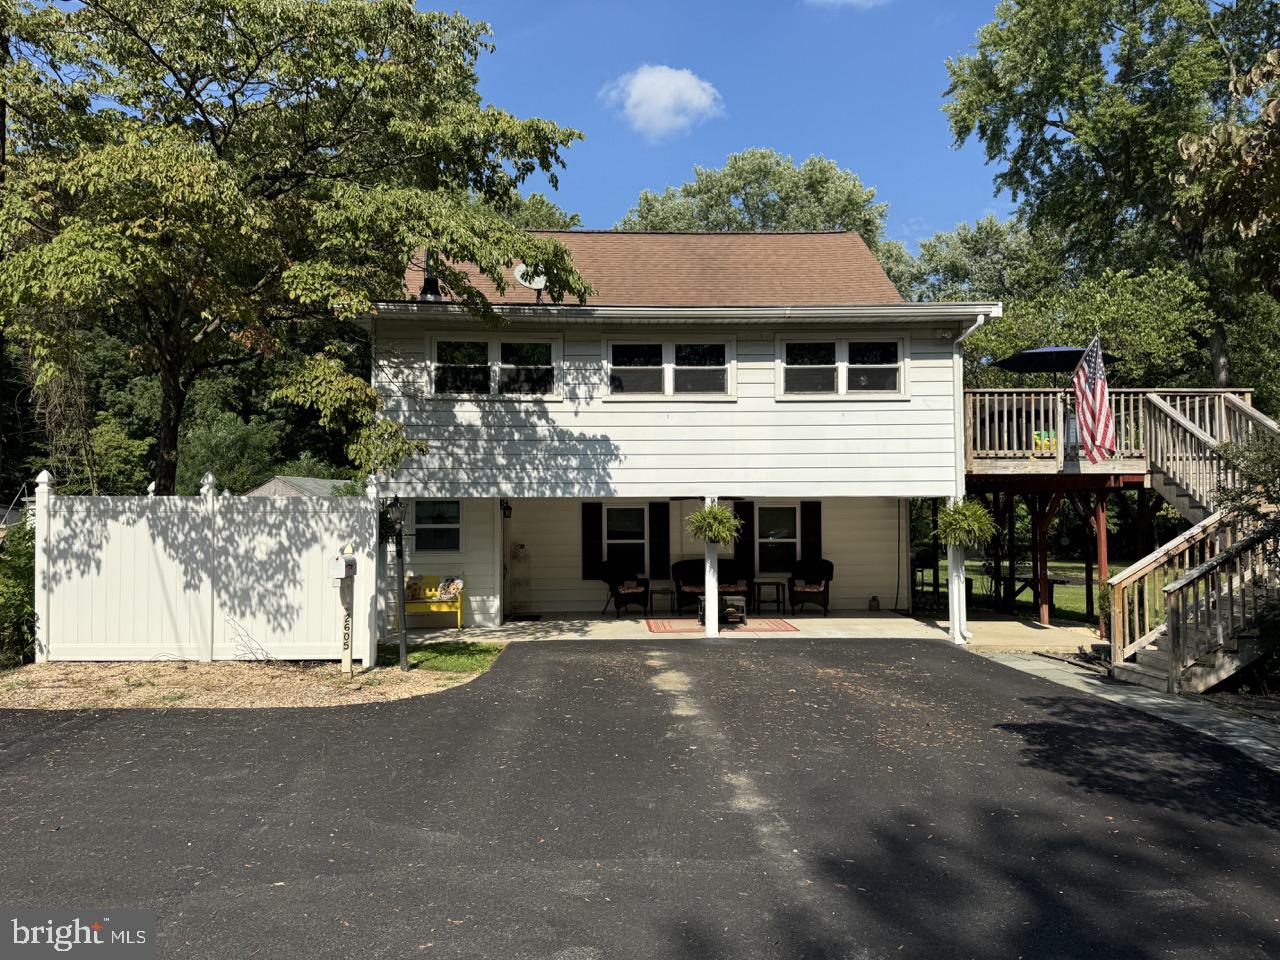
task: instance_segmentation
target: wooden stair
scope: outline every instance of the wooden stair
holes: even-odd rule
[[[1280,575],[1261,536],[1243,527],[1239,520],[1214,509],[1220,488],[1235,483],[1221,449],[1224,442],[1241,442],[1261,431],[1280,436],[1280,426],[1235,396],[1220,397],[1215,408],[1180,409],[1153,392],[1146,395],[1146,450],[1151,487],[1194,526],[1111,579],[1112,674],[1114,678],[1172,693],[1206,691],[1266,654],[1268,645],[1258,631],[1258,613],[1268,604],[1280,600]]]

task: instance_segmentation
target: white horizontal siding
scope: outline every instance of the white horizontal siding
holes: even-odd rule
[[[500,622],[500,586],[497,566],[500,549],[500,531],[496,522],[497,502],[490,499],[469,499],[462,502],[462,549],[458,553],[415,551],[412,536],[406,536],[405,575],[449,577],[461,577],[464,583],[464,625],[494,626]],[[395,583],[396,569],[393,544],[387,542],[381,569],[381,610],[394,611],[397,598]],[[455,613],[432,613],[408,616],[409,628],[453,627],[456,623]],[[383,615],[383,630],[388,633],[394,626],[394,618]],[[407,516],[412,518],[414,508],[411,501],[407,506]]]
[[[926,331],[910,334],[909,399],[793,401],[775,398],[775,331],[749,328],[680,330],[680,337],[735,338],[737,393],[734,401],[608,400],[603,351],[609,338],[637,336],[634,329],[575,329],[564,333],[560,400],[545,402],[489,402],[434,400],[426,396],[428,327],[409,321],[383,322],[379,327],[375,382],[384,397],[387,415],[404,423],[409,434],[431,444],[428,454],[408,460],[390,485],[403,496],[494,497],[633,497],[714,494],[722,496],[939,496],[954,493],[957,433],[951,343]],[[666,335],[656,326],[645,331],[656,340]],[[832,329],[822,335],[840,337],[841,331]],[[904,332],[886,328],[886,337]]]

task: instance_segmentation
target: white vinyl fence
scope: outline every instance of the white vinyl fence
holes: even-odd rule
[[[378,502],[372,487],[364,497],[217,497],[211,475],[198,497],[62,497],[54,494],[43,472],[36,493],[37,660],[127,660],[340,659],[345,629],[342,596],[331,563],[347,547],[354,552],[356,572],[348,591],[352,599],[351,641],[353,659],[371,665],[375,656],[376,549]]]

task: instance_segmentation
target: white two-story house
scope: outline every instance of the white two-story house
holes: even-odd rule
[[[464,577],[468,624],[492,625],[517,615],[599,615],[607,597],[601,572],[609,562],[627,562],[655,583],[669,579],[674,562],[703,556],[703,545],[690,540],[683,520],[710,496],[731,504],[743,521],[743,537],[720,555],[761,578],[783,576],[799,560],[822,558],[832,563],[831,610],[866,610],[873,596],[885,610],[909,608],[909,498],[961,496],[964,482],[960,338],[1001,309],[998,303],[905,303],[861,239],[854,233],[772,234],[661,234],[574,231],[555,234],[595,292],[586,305],[545,303],[516,267],[503,295],[484,277],[472,277],[507,323],[499,329],[477,321],[447,299],[424,296],[422,267],[409,268],[406,300],[379,304],[371,320],[375,381],[389,413],[431,446],[383,484],[381,493],[407,500],[407,567],[416,574]]]

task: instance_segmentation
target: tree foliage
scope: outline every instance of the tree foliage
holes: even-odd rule
[[[517,193],[513,195],[511,203],[501,211],[508,221],[522,230],[570,230],[581,226],[581,217],[576,213],[569,213],[542,193],[534,193],[526,198]]]
[[[276,398],[317,412],[320,425],[350,438],[346,447],[347,455],[361,477],[396,468],[408,455],[426,452],[426,441],[409,438],[397,424],[381,416],[383,402],[377,390],[367,381],[351,373],[333,349],[307,357],[276,391]]]
[[[130,362],[158,379],[159,393],[155,475],[160,492],[173,491],[181,420],[192,385],[218,369],[291,348],[298,331],[331,317],[354,318],[378,299],[401,297],[401,268],[416,250],[428,249],[455,296],[480,316],[493,317],[489,305],[454,263],[470,262],[503,287],[502,269],[518,258],[546,277],[552,301],[586,292],[563,246],[519,229],[500,212],[524,178],[541,169],[553,185],[563,150],[580,135],[541,119],[521,119],[482,103],[476,90],[476,60],[489,49],[486,27],[459,16],[416,11],[408,0],[195,0],[93,0],[77,5],[21,0],[11,11],[11,58],[1,73],[10,109],[11,154],[0,196],[0,320],[6,336],[26,347],[39,385],[58,375],[90,329],[103,328],[129,345]],[[370,422],[368,449],[385,449],[389,425]]]
[[[1218,238],[1239,238],[1242,253],[1237,268],[1245,279],[1280,297],[1280,49],[1273,49],[1249,73],[1231,79],[1232,92],[1245,104],[1257,104],[1256,113],[1245,119],[1230,118],[1216,124],[1204,136],[1184,135],[1178,143],[1186,168],[1174,174],[1174,184],[1181,189],[1174,222],[1182,229],[1199,231]]]
[[[0,542],[0,670],[18,666],[33,659],[36,633],[36,615],[34,603],[35,568],[34,531],[24,521],[7,528]]]
[[[1267,541],[1267,548],[1274,560],[1280,560],[1280,512],[1275,508],[1280,502],[1280,437],[1270,432],[1260,431],[1245,444],[1227,445],[1225,455],[1236,482],[1220,491],[1219,502],[1220,507],[1248,520],[1253,527],[1262,531]]]
[[[1015,375],[1026,386],[1027,376],[1009,374],[991,366],[991,362],[1023,349],[1048,345],[1085,346],[1097,334],[1116,360],[1108,365],[1108,378],[1115,387],[1184,386],[1197,370],[1208,371],[1207,359],[1196,360],[1198,350],[1192,333],[1205,325],[1211,316],[1203,292],[1186,274],[1160,268],[1139,274],[1109,270],[1073,285],[1047,290],[1028,299],[1008,302],[1004,316],[990,321],[966,342],[966,383],[971,386],[1012,385]],[[1062,382],[1060,377],[1044,379],[1044,385]]]
[[[1216,314],[1210,334],[1217,380],[1227,380],[1226,326],[1240,305],[1232,301],[1231,251],[1216,243],[1214,235],[1172,219],[1177,200],[1173,175],[1182,163],[1178,145],[1183,136],[1204,134],[1214,121],[1235,119],[1246,108],[1238,87],[1230,82],[1276,43],[1280,28],[1274,0],[1065,0],[1019,3],[1004,0],[997,6],[995,19],[979,30],[975,52],[947,62],[951,80],[945,108],[958,144],[975,135],[985,145],[988,161],[1000,164],[994,183],[1013,194],[1032,229],[1050,231],[1062,237],[1070,257],[1088,272],[1189,264],[1209,294]]]
[[[820,155],[809,156],[800,164],[774,150],[758,148],[731,154],[721,168],[695,167],[693,179],[677,187],[668,186],[662,193],[644,189],[635,205],[617,225],[615,229],[639,231],[744,232],[854,230],[875,251],[883,233],[888,204],[875,202],[876,190],[863,185],[857,175]]]

